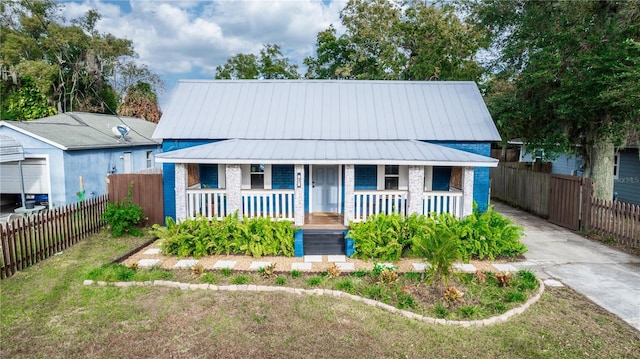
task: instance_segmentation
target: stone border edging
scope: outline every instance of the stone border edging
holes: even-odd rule
[[[432,324],[451,325],[458,325],[463,327],[482,326],[487,326],[505,322],[510,318],[517,314],[521,314],[533,304],[539,300],[545,288],[543,281],[538,278],[539,287],[538,292],[521,306],[510,310],[500,315],[480,320],[468,321],[455,321],[423,316],[419,314],[397,308],[382,302],[354,295],[340,291],[325,289],[308,289],[274,286],[250,285],[227,285],[221,286],[210,284],[198,284],[177,282],[160,280],[141,282],[112,282],[85,280],[82,284],[86,286],[93,285],[101,286],[128,287],[139,286],[137,287],[154,286],[172,288],[184,290],[240,291],[257,291],[274,292],[278,291],[296,294],[319,295],[330,295],[334,297],[346,298],[383,309],[389,312],[399,314],[405,317]]]

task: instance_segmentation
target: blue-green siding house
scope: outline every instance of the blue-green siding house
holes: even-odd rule
[[[155,157],[164,167],[165,214],[178,220],[199,215],[217,219],[235,211],[248,216],[261,216],[293,221],[301,226],[313,215],[337,215],[346,226],[352,221],[362,221],[376,213],[417,213],[448,212],[458,217],[470,214],[474,201],[484,210],[489,202],[489,167],[497,166],[497,160],[490,158],[490,143],[501,140],[476,84],[471,82],[347,81],[274,80],[213,81],[180,81],[152,137],[163,141],[163,153]]]

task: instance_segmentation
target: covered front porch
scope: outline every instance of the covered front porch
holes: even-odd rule
[[[421,141],[336,141],[292,140],[282,141],[234,139],[216,142],[169,152],[156,156],[160,162],[175,164],[175,214],[177,221],[198,216],[219,220],[233,213],[251,218],[259,217],[291,221],[298,227],[310,226],[323,215],[333,217],[332,223],[347,228],[351,222],[359,222],[379,213],[420,214],[426,215],[448,213],[459,219],[472,213],[474,197],[474,168],[495,166],[497,161],[487,157]]]
[[[243,189],[241,180],[233,180],[242,178],[242,165],[225,165],[225,188],[205,188],[200,182],[189,185],[188,179],[195,177],[186,164],[176,164],[176,216],[178,220],[200,216],[218,220],[236,212],[241,216],[270,218],[274,220],[292,220],[296,226],[311,227],[347,227],[351,221],[356,222],[365,221],[368,217],[381,213],[386,214],[397,213],[404,215],[415,213],[424,215],[448,213],[457,218],[461,218],[471,213],[473,200],[473,167],[466,167],[459,169],[462,174],[461,188],[452,187],[447,191],[424,191],[425,168],[421,166],[408,166],[408,189],[356,190],[355,171],[356,165],[337,165],[337,171],[340,175],[335,186],[328,185],[315,191],[318,185],[304,170],[313,171],[314,165],[294,165],[294,177],[292,181],[296,184],[293,189]],[[312,197],[331,197],[326,205]],[[183,189],[177,184],[183,184]]]

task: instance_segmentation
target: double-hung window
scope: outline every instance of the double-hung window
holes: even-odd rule
[[[251,164],[250,167],[251,189],[264,189],[265,168],[264,164]]]
[[[399,186],[399,165],[385,165],[385,190],[398,190]]]

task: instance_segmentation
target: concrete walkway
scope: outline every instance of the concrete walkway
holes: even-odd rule
[[[555,279],[574,289],[605,309],[616,315],[640,331],[640,258],[611,248],[587,239],[532,215],[500,203],[494,203],[496,211],[511,218],[516,224],[524,227],[525,235],[522,240],[529,250],[525,255],[526,261],[512,264],[520,268],[531,270],[543,279]]]

